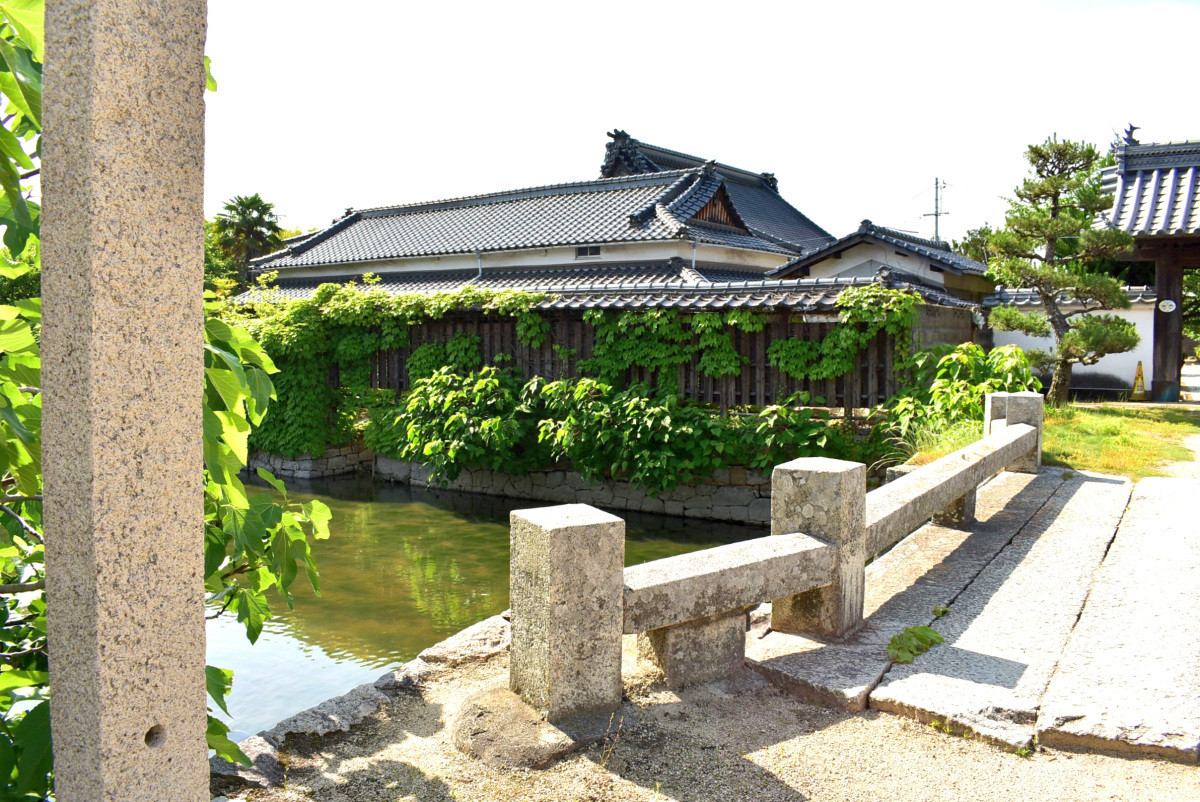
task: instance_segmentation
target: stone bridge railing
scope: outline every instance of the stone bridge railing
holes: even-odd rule
[[[584,714],[616,710],[621,702],[622,635],[638,633],[638,657],[658,665],[674,688],[728,675],[743,664],[748,610],[770,601],[772,630],[843,638],[863,621],[865,564],[938,514],[962,523],[973,518],[975,492],[980,484],[1004,469],[1036,473],[1041,461],[1042,397],[1036,393],[988,394],[983,439],[867,494],[864,465],[825,458],[803,458],[775,467],[772,476],[772,535],[624,568],[624,521],[582,503],[520,511],[511,514],[511,689],[554,723]]]

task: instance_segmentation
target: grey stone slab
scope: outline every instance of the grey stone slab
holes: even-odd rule
[[[798,593],[830,582],[834,565],[834,547],[803,533],[763,537],[666,558],[624,569],[624,632],[629,634],[642,632],[751,606],[791,593]]]
[[[899,477],[868,493],[866,498],[867,552],[869,557],[879,555],[940,512],[1016,461],[1037,445],[1039,434],[1037,429],[1024,425],[1011,425],[986,438]]]
[[[274,746],[263,737],[256,735],[241,741],[238,746],[250,760],[252,765],[248,767],[233,763],[216,756],[210,758],[210,791],[239,788],[245,786],[268,787],[281,785],[285,781],[286,771]]]
[[[335,732],[346,731],[377,712],[389,701],[389,697],[372,683],[366,683],[341,696],[331,699],[282,721],[273,728],[259,733],[260,737],[275,748],[282,747],[289,735],[298,734],[323,736]]]
[[[1200,628],[1194,624],[1200,603],[1200,532],[1195,503],[1200,486],[1185,479],[1145,479],[1135,487],[1130,504],[1043,700],[1037,725],[1040,742],[1060,748],[1097,749],[1163,756],[1193,762],[1200,756]]]
[[[977,513],[979,519],[970,532],[931,525],[923,527],[866,567],[865,610],[867,615],[862,627],[846,640],[829,642],[800,635],[754,632],[747,641],[747,662],[778,686],[810,702],[856,711],[866,708],[869,691],[877,685],[891,663],[885,651],[888,640],[906,627],[931,623],[933,607],[948,605],[1044,504],[1063,481],[1057,472],[1044,472],[1038,477],[1003,473],[980,489]]]
[[[927,720],[937,720],[958,730],[969,730],[992,741],[1012,747],[1028,746],[1034,734],[1039,704],[1128,501],[1131,485],[1124,479],[1077,473],[1060,485],[1048,501],[954,601],[949,612],[934,625],[947,640],[907,665],[894,664],[870,696],[870,707]]]
[[[638,658],[655,666],[665,675],[669,687],[678,688],[711,681],[731,676],[745,665],[746,615],[743,609],[646,632],[638,637]]]

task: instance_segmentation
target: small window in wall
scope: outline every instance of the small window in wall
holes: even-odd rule
[[[580,246],[575,248],[575,258],[578,259],[599,258],[601,251],[600,246],[596,245],[591,245],[589,246]]]

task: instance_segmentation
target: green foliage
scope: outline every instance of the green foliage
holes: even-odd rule
[[[40,296],[41,275],[40,258],[40,244],[36,238],[30,238],[22,252],[15,256],[9,252],[7,248],[0,249],[0,304],[12,304],[16,301]]]
[[[768,361],[787,375],[800,379],[822,380],[840,377],[853,369],[858,354],[880,333],[884,332],[896,338],[898,349],[907,347],[907,335],[917,318],[922,300],[916,293],[900,290],[891,290],[876,284],[846,288],[837,298],[842,320],[820,341],[791,338],[774,341],[768,349]]]
[[[746,446],[749,466],[760,469],[769,469],[776,465],[799,457],[825,456],[835,452],[848,458],[848,438],[838,426],[832,424],[826,411],[809,408],[810,394],[801,392],[793,396],[782,404],[765,406],[758,414]],[[824,399],[816,398],[811,401],[819,405],[824,404]]]
[[[1185,270],[1183,276],[1183,297],[1182,310],[1184,334],[1191,339],[1200,341],[1200,271],[1194,270]]]
[[[6,102],[4,123],[0,126],[0,187],[4,191],[0,203],[0,225],[4,226],[3,243],[11,254],[18,255],[23,251],[29,238],[37,235],[40,212],[38,205],[28,198],[20,183],[39,173],[42,102],[42,77],[44,0],[10,0],[0,5],[3,21],[0,25],[0,92]]]
[[[887,652],[890,659],[898,663],[911,663],[916,656],[927,651],[934,645],[944,642],[944,637],[935,630],[927,626],[915,626],[906,628],[903,632],[892,637],[887,647]]]
[[[370,359],[377,352],[408,347],[410,327],[457,310],[479,310],[482,314],[518,318],[518,330],[534,336],[547,330],[531,322],[538,315],[533,309],[545,295],[510,291],[493,291],[470,287],[448,293],[391,295],[374,286],[374,277],[367,275],[362,284],[322,285],[309,300],[287,302],[269,288],[270,276],[264,278],[253,303],[224,303],[220,313],[223,319],[243,325],[258,340],[282,370],[275,382],[279,400],[250,437],[253,448],[284,455],[321,454],[327,446],[347,443],[360,436],[371,415],[394,405],[394,394],[370,387]],[[406,366],[414,380],[430,376],[437,368],[451,366],[463,372],[482,365],[477,336],[462,334],[448,342],[415,349]],[[338,387],[330,383],[335,370],[338,375]]]
[[[698,354],[697,370],[703,375],[715,377],[729,375],[740,371],[745,359],[738,354],[731,339],[733,331],[760,332],[766,324],[766,314],[749,310],[736,310],[722,314],[714,313],[685,314],[676,310],[651,309],[616,312],[588,309],[583,318],[594,327],[593,357],[580,363],[580,371],[609,384],[616,384],[634,367],[654,372],[656,386],[665,392],[676,392],[678,368],[690,362]]]
[[[366,445],[380,453],[427,464],[435,476],[452,481],[463,468],[485,468],[523,473],[540,462],[535,407],[528,404],[521,383],[510,370],[488,366],[464,375],[455,373],[452,367],[442,367],[416,382],[399,410],[376,410],[364,434]]]
[[[994,330],[1020,332],[1032,337],[1049,337],[1053,333],[1046,317],[1041,314],[1021,311],[1014,306],[1000,306],[992,309],[989,315],[989,324]]]
[[[658,387],[673,391],[677,386],[677,368],[691,360],[693,334],[689,317],[676,310],[659,309],[612,312],[593,309],[584,312],[583,319],[593,326],[593,357],[580,363],[580,370],[608,384],[617,384],[631,367],[647,368],[656,374]]]
[[[1074,320],[1070,329],[1058,342],[1058,355],[1072,362],[1087,365],[1095,364],[1099,359],[1108,354],[1126,352],[1134,349],[1141,342],[1133,321],[1114,315],[1086,315]]]
[[[1039,391],[1042,385],[1031,370],[1027,355],[1017,346],[1002,346],[985,353],[981,347],[972,343],[964,343],[952,348],[943,347],[918,353],[911,362],[912,384],[893,399],[889,412],[896,436],[904,439],[913,428],[933,428],[939,431],[961,424],[973,424],[982,419],[985,394],[993,392]]]
[[[228,296],[240,285],[240,269],[235,260],[226,253],[218,243],[216,225],[213,221],[205,221],[204,258],[204,280],[205,290]]]
[[[550,445],[553,457],[567,460],[589,479],[610,478],[628,480],[654,492],[707,476],[729,463],[729,452],[737,441],[722,417],[681,401],[674,392],[650,395],[644,386],[636,385],[622,391],[594,379],[584,378],[573,381],[559,381],[546,384],[540,393],[548,416],[540,421],[539,438]]]
[[[841,422],[831,421],[825,411],[807,408],[808,396],[800,393],[784,404],[766,407],[756,415],[723,416],[680,399],[675,393],[653,393],[644,384],[622,389],[590,377],[549,382],[537,377],[522,385],[511,370],[488,367],[463,375],[445,366],[415,385],[398,408],[374,410],[363,435],[367,446],[383,455],[425,463],[435,477],[451,481],[465,468],[484,468],[518,475],[567,463],[591,479],[627,480],[655,493],[709,476],[717,470],[738,466],[764,469],[796,457],[820,455],[874,461],[884,445],[877,435],[861,440],[851,435]]]
[[[453,336],[447,344],[426,343],[413,350],[406,361],[406,365],[410,386],[420,380],[428,377],[441,368],[448,367],[457,372],[469,372],[479,367],[483,362],[478,335],[462,333]]]
[[[1126,233],[1110,228],[1092,228],[1095,217],[1112,205],[1112,196],[1102,192],[1100,171],[1111,159],[1103,159],[1093,145],[1051,138],[1026,150],[1032,174],[1016,189],[1007,214],[1004,229],[993,232],[988,241],[991,277],[1008,286],[1035,290],[1046,315],[1041,323],[1028,313],[992,312],[992,325],[996,329],[1051,333],[1055,339],[1054,376],[1047,400],[1053,405],[1067,402],[1072,364],[1090,364],[1107,354],[1128,351],[1138,344],[1132,327],[1111,316],[1092,316],[1091,312],[1129,307],[1128,297],[1118,279],[1104,272],[1105,262],[1131,249],[1133,238]],[[1064,312],[1062,306],[1068,301],[1075,301],[1079,308]]]
[[[968,230],[961,241],[952,241],[952,247],[955,252],[986,265],[990,262],[992,255],[989,242],[994,233],[990,226],[986,224],[977,228]]]

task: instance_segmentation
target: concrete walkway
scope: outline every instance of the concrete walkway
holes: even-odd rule
[[[927,525],[868,567],[868,618],[861,630],[845,642],[824,642],[760,630],[751,633],[747,653],[752,665],[776,685],[806,699],[858,711],[867,707],[903,714],[959,732],[969,732],[1009,748],[1030,747],[1036,740],[1063,747],[1146,753],[1194,762],[1200,753],[1200,629],[1193,626],[1195,605],[1200,598],[1200,521],[1187,510],[1200,485],[1180,478],[1146,480],[1135,488],[1124,478],[1046,468],[1036,477],[1005,473],[980,490],[978,521],[968,532]],[[885,653],[890,637],[919,623],[935,627],[947,640],[907,665],[891,664]],[[939,618],[933,608],[949,608]]]
[[[1190,362],[1183,365],[1181,373],[1181,390],[1180,401],[1193,403],[1200,402],[1200,363]]]

